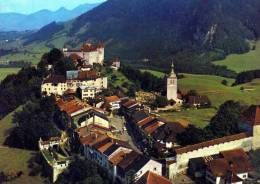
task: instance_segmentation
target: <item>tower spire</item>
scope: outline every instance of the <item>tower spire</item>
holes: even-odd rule
[[[174,69],[174,64],[172,60],[171,69],[170,77],[176,77],[176,75]]]

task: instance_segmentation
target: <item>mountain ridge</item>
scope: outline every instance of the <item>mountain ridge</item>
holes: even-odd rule
[[[43,9],[39,11],[30,14],[12,13],[1,13],[0,16],[0,31],[18,31],[35,30],[39,29],[44,26],[54,21],[58,22],[62,22],[67,21],[76,17],[83,13],[84,13],[90,10],[99,5],[99,3],[96,3],[92,4],[82,4],[71,10],[62,7],[55,11],[52,11],[47,9]]]
[[[84,41],[92,42],[105,41],[107,53],[107,58],[111,58],[119,56],[122,58],[132,60],[147,58],[151,60],[153,66],[166,68],[170,61],[170,57],[174,56],[177,66],[181,67],[181,71],[189,73],[192,69],[186,65],[202,70],[206,66],[213,60],[222,58],[231,53],[242,53],[247,52],[251,49],[248,40],[255,40],[259,37],[260,29],[259,19],[260,17],[260,0],[206,0],[163,0],[159,1],[153,0],[109,0],[88,12],[81,15],[68,23],[51,25],[45,26],[54,31],[44,39],[32,39],[39,36],[39,33],[44,34],[43,29],[31,36],[25,38],[27,44],[43,41],[51,42],[56,39],[63,38],[63,42],[58,45],[65,44],[74,47],[80,46]],[[212,70],[217,71],[220,69],[210,66]],[[59,26],[60,29],[55,29]]]

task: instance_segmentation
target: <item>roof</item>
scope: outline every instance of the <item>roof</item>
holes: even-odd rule
[[[133,122],[138,122],[147,118],[148,117],[150,116],[144,111],[137,111],[132,114],[132,118]]]
[[[151,134],[155,131],[161,126],[165,123],[159,122],[161,121],[156,121],[155,123],[145,128],[144,130],[147,134]]]
[[[171,181],[170,181],[164,177],[152,172],[148,171],[135,183],[138,184],[172,184]]]
[[[59,111],[63,111],[65,112],[70,116],[74,113],[84,109],[87,107],[89,107],[88,105],[80,101],[75,100],[75,99],[69,101],[65,101],[61,99],[56,102],[56,103],[58,107],[61,110]]]
[[[82,57],[75,53],[71,53],[73,54],[70,54],[69,58],[73,60],[74,61],[80,60],[83,59]]]
[[[215,159],[208,162],[207,165],[208,168],[215,177],[222,177],[226,175],[228,171],[229,167],[229,164],[227,160],[223,158],[218,158],[220,159]]]
[[[117,96],[111,96],[109,97],[105,97],[105,101],[109,103],[120,101],[120,98]]]
[[[260,106],[252,105],[254,106],[250,106],[247,110],[244,111],[242,115],[242,119],[243,119],[249,122],[252,126],[255,125],[260,125]]]
[[[181,154],[189,152],[200,149],[206,147],[212,146],[214,145],[223,143],[237,140],[241,139],[246,138],[248,137],[247,133],[242,133],[238,134],[227,136],[220,138],[204,142],[192,145],[191,145],[184,147],[175,149],[176,154]]]
[[[156,119],[154,118],[156,117],[150,116],[148,117],[146,117],[146,118],[142,120],[137,122],[137,123],[139,126],[143,126],[148,123]]]
[[[65,76],[61,75],[51,75],[49,76],[43,80],[43,83],[55,83],[53,84],[62,83],[66,83],[66,79]]]
[[[127,150],[122,150],[120,151],[111,157],[110,156],[109,160],[114,166],[118,164],[126,157],[127,157],[127,156],[131,151],[130,152]]]
[[[207,96],[203,95],[204,96],[189,96],[188,99],[188,103],[191,104],[205,104],[209,103],[209,100]]]
[[[131,108],[133,106],[139,105],[138,104],[136,101],[130,100],[126,102],[121,105],[126,108]]]
[[[168,122],[170,123],[166,123],[160,127],[154,132],[152,136],[157,140],[163,140],[165,142],[175,142],[177,134],[181,133],[186,130],[185,129],[180,123],[174,122]]]
[[[221,154],[228,162],[233,164],[232,171],[236,173],[244,173],[252,170],[253,168],[252,164],[251,164],[249,156],[245,153],[243,149],[237,149],[233,150],[225,151],[221,152]]]
[[[98,142],[99,142],[108,138],[108,136],[103,134],[93,133],[90,134],[86,136],[81,138],[80,140],[83,145],[91,146],[97,143]]]
[[[81,51],[86,52],[91,52],[95,51],[99,48],[104,48],[104,44],[102,43],[97,44],[99,45],[94,45],[86,43],[87,44],[83,44],[81,48]]]
[[[90,80],[98,78],[100,76],[98,76],[96,71],[92,70],[93,71],[79,71],[78,74],[78,79],[81,80],[86,80],[86,79]]]
[[[133,151],[129,154],[128,154],[127,158],[125,158],[120,162],[119,162],[118,166],[122,169],[124,170],[134,162],[140,155],[140,154],[134,151]]]

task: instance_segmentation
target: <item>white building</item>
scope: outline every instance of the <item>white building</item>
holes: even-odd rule
[[[93,92],[95,94],[102,91],[103,89],[107,89],[108,85],[108,82],[107,77],[102,77],[98,75],[97,75],[95,71],[74,71],[77,72],[76,78],[68,78],[67,76],[67,80],[64,76],[58,75],[51,75],[44,79],[42,84],[41,86],[41,90],[42,94],[44,94],[48,96],[52,95],[52,94],[61,96],[68,90],[70,90],[76,92],[80,87],[85,88],[92,88],[91,90],[90,90],[84,91],[84,95],[91,96],[93,96]],[[92,90],[95,87],[95,91]]]
[[[63,95],[64,93],[68,88],[65,77],[61,75],[51,75],[53,76],[48,76],[47,78],[43,80],[43,82],[41,86],[41,90],[42,94],[49,96],[53,94],[58,95]]]
[[[172,63],[172,69],[170,74],[167,78],[167,99],[169,100],[173,100],[177,102],[178,101],[177,94],[177,77],[174,71],[174,66]]]
[[[115,110],[116,110],[120,109],[120,105],[121,101],[119,97],[117,96],[112,96],[108,97],[105,97],[105,103],[107,108],[112,111]]]
[[[94,45],[87,43],[85,44],[83,44],[82,47],[78,50],[69,50],[69,49],[65,47],[63,48],[63,52],[66,57],[70,57],[70,55],[75,54],[76,54],[84,60],[89,64],[91,65],[95,64],[99,64],[103,65],[104,59],[104,53],[105,55],[104,48],[104,44],[102,43],[97,44],[99,45]]]
[[[80,86],[80,90],[81,98],[82,100],[86,100],[91,98],[95,98],[95,97],[98,92],[97,88],[93,87],[84,86]]]

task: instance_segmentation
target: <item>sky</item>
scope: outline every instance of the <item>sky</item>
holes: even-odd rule
[[[45,9],[51,10],[54,11],[62,7],[64,7],[68,9],[72,9],[81,4],[90,3],[95,3],[102,2],[105,0],[0,0],[0,13],[4,13],[11,12],[27,14],[33,13],[40,10]]]

